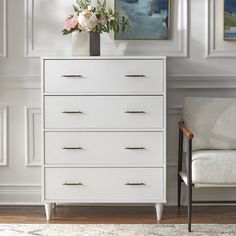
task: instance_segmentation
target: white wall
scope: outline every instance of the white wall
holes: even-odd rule
[[[43,55],[70,55],[71,37],[62,36],[60,32],[62,28],[65,15],[70,12],[70,1],[60,0],[0,0],[0,204],[7,203],[40,203],[40,113],[40,62],[39,57]],[[181,117],[182,103],[184,96],[199,96],[236,97],[236,42],[223,42],[223,9],[222,0],[171,0],[171,39],[166,41],[112,41],[107,34],[102,36],[102,54],[137,55],[168,55],[168,61],[168,185],[168,199],[170,204],[174,204],[176,195],[177,131],[177,122]],[[201,191],[201,195],[210,198],[220,198],[227,199],[234,198],[233,189],[221,190],[214,189]]]

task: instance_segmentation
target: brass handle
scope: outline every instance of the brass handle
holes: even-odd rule
[[[83,78],[83,76],[79,74],[72,74],[70,75],[62,75],[62,77],[67,78]]]
[[[130,114],[146,114],[146,112],[144,111],[125,111],[125,113]]]
[[[64,111],[61,113],[68,114],[82,114],[84,112],[80,111]]]
[[[142,186],[146,185],[146,184],[142,182],[140,183],[127,183],[124,185],[133,186]]]
[[[146,150],[146,148],[144,147],[127,147],[124,149],[131,150]]]
[[[82,150],[84,148],[80,147],[64,147],[61,149],[68,150]]]
[[[61,185],[72,186],[77,186],[84,185],[80,182],[66,182]]]
[[[145,75],[141,74],[129,74],[125,75],[125,77],[130,78],[142,78],[147,77]]]

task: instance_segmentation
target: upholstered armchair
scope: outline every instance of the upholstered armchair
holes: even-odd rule
[[[189,97],[185,98],[183,112],[183,121],[179,121],[179,139],[178,162],[178,206],[180,206],[181,194],[181,183],[185,183],[187,186],[188,212],[188,231],[191,232],[192,210],[192,204],[197,203],[236,203],[236,201],[198,201],[192,199],[192,187],[236,187],[236,99],[220,98],[197,98]],[[183,156],[186,152],[186,168],[183,168]]]

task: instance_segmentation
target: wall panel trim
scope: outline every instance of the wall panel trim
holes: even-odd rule
[[[0,89],[40,89],[41,85],[40,84],[40,77],[38,76],[0,76]]]
[[[8,40],[8,36],[7,38],[8,32],[7,34],[8,22],[8,13],[7,0],[2,0],[3,2],[3,7],[2,11],[3,17],[3,33],[1,37],[2,37],[3,44],[1,45],[0,45],[2,49],[0,51],[0,58],[6,58],[7,56]]]
[[[168,89],[235,89],[236,87],[236,76],[231,76],[207,75],[180,75],[176,76],[170,75],[168,77],[167,85]]]
[[[6,106],[0,106],[0,166],[7,166],[8,164],[8,107]]]
[[[41,205],[41,186],[37,184],[0,184],[1,206],[2,205]]]
[[[217,20],[216,13],[216,0],[207,0],[206,3],[206,17],[207,21],[206,32],[206,58],[236,58],[236,49],[235,51],[229,50],[221,50],[217,49],[216,44],[216,18]],[[222,9],[223,7],[223,3],[224,1],[222,0]]]
[[[217,75],[168,75],[167,78],[167,85],[168,89],[225,89],[236,89],[236,76],[232,75],[221,76]],[[41,87],[40,76],[0,76],[0,90],[3,89],[40,89]]]
[[[189,4],[190,6],[189,0],[175,0],[177,5],[178,27],[180,27],[181,33],[178,37],[179,42],[174,49],[169,49],[169,46],[165,47],[165,50],[158,50],[160,51],[155,53],[166,55],[170,57],[179,58],[188,58],[189,56],[189,11]],[[46,52],[40,49],[35,48],[34,29],[35,31],[34,6],[34,0],[25,0],[25,57],[34,58],[39,58],[42,54],[49,55],[58,55],[63,54],[57,50],[53,50]],[[136,55],[138,50],[129,50],[129,53]]]
[[[25,107],[25,163],[26,167],[40,167],[41,165],[41,155],[37,156],[36,151],[36,145],[40,145],[35,142],[36,137],[35,122],[35,116],[41,114],[40,112],[40,108],[30,107]],[[40,138],[39,136],[39,140],[41,140]],[[41,150],[40,146],[39,149],[40,150]],[[42,134],[40,133],[39,133],[40,135]]]

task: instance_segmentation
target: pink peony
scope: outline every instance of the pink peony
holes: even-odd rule
[[[68,31],[72,30],[71,29],[71,19],[70,18],[66,18],[64,25],[65,29]]]
[[[78,24],[78,16],[79,15],[75,14],[74,15],[71,19],[71,28],[76,28],[76,27]]]
[[[72,29],[76,28],[76,27],[78,24],[78,15],[76,14],[75,13],[73,17],[70,17],[66,18],[64,26],[67,31],[70,31]]]

